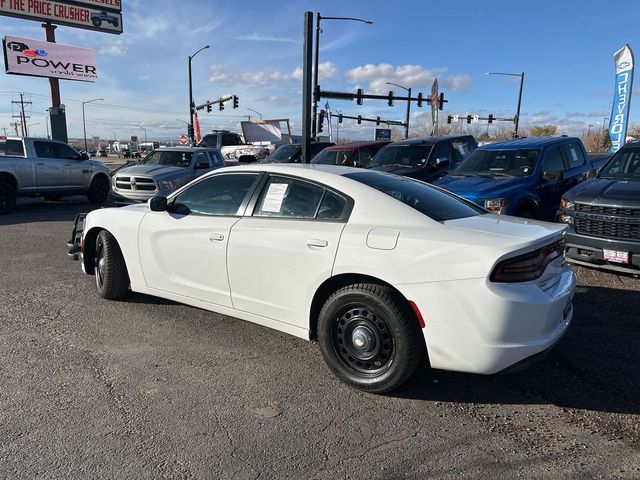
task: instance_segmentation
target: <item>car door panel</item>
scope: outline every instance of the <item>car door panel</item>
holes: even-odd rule
[[[54,188],[64,188],[63,177],[63,160],[58,157],[54,142],[44,141],[34,141],[34,146],[36,155],[35,162],[35,169],[36,189],[43,190],[48,190]]]
[[[79,190],[87,189],[91,177],[92,169],[87,160],[82,160],[77,152],[67,145],[59,144],[55,144],[58,156],[62,160],[63,172],[63,182],[66,187]]]

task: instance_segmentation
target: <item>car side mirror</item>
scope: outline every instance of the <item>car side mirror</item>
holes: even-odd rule
[[[194,167],[195,170],[203,169],[207,169],[211,168],[209,163],[205,162],[198,162],[200,163],[196,163]]]
[[[542,179],[547,182],[556,182],[561,180],[565,177],[564,176],[562,171],[544,171],[542,174]]]
[[[79,160],[84,161],[88,160],[90,159],[89,155],[85,152],[84,152],[79,155]]]
[[[441,167],[449,165],[450,161],[450,159],[446,157],[438,157],[440,158],[436,158],[435,165],[436,163],[436,167]]]
[[[149,201],[149,206],[150,210],[158,212],[167,211],[168,208],[167,197],[161,196],[152,197]]]
[[[238,162],[243,163],[252,163],[257,162],[257,157],[253,155],[240,155],[238,159]]]

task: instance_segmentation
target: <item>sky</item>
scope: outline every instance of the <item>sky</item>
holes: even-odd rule
[[[448,101],[442,114],[512,117],[516,109],[519,77],[487,76],[485,72],[525,72],[521,122],[524,127],[551,123],[559,126],[560,133],[579,135],[590,127],[599,130],[611,109],[614,77],[613,54],[626,43],[639,48],[640,1],[621,0],[614,6],[591,0],[488,1],[460,0],[452,2],[354,0],[292,1],[153,0],[122,0],[124,34],[116,35],[61,26],[56,29],[56,42],[96,49],[98,72],[97,83],[60,81],[62,101],[66,106],[69,137],[82,138],[82,100],[105,99],[85,105],[87,136],[124,139],[132,135],[150,139],[178,139],[188,119],[188,56],[206,44],[211,46],[193,59],[194,98],[197,104],[229,94],[239,96],[239,108],[200,113],[203,133],[216,127],[239,131],[239,122],[258,111],[266,118],[289,118],[294,133],[300,133],[303,13],[311,10],[325,16],[348,16],[372,20],[373,24],[324,20],[320,40],[320,82],[322,89],[354,92],[358,87],[369,93],[403,92],[386,84],[389,80],[427,95],[435,77]],[[48,79],[0,74],[0,129],[7,128],[17,110],[11,103],[21,91],[30,102],[30,135],[45,136],[46,109],[51,105]],[[403,120],[407,103],[399,102],[392,108],[383,101],[367,101],[360,107],[354,102],[330,100],[331,111],[348,115]],[[40,22],[0,16],[1,34],[43,40]],[[347,120],[340,128],[340,136],[356,139],[372,139],[375,124],[359,126]],[[430,121],[430,108],[412,105],[411,125],[418,131]],[[631,104],[631,123],[640,123],[640,111]]]

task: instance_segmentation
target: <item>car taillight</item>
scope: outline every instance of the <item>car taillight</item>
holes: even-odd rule
[[[490,276],[491,282],[522,282],[535,280],[541,276],[549,264],[558,258],[564,255],[564,240],[543,247],[532,252],[504,260],[496,266]]]

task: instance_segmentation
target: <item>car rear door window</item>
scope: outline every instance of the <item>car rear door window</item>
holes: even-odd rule
[[[581,149],[576,142],[572,142],[565,144],[561,147],[565,157],[566,162],[566,166],[567,170],[581,166],[585,164],[585,159]]]
[[[234,216],[240,214],[239,210],[259,174],[225,174],[211,176],[195,184],[176,196],[170,211],[180,214],[190,214],[218,216]]]
[[[269,179],[262,192],[258,201],[254,216],[297,218],[312,219],[316,217],[319,205],[323,197],[325,189],[314,184],[300,180],[283,177],[274,176]]]

